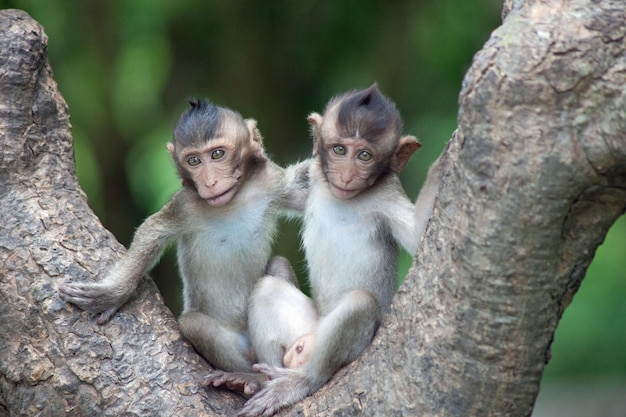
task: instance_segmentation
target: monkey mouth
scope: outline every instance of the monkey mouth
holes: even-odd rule
[[[221,207],[227,204],[231,201],[235,194],[237,188],[236,184],[231,187],[222,193],[218,195],[206,198],[208,204],[214,207]]]
[[[351,190],[342,188],[335,185],[329,181],[330,182],[328,182],[331,193],[336,197],[340,199],[349,199],[354,197],[361,192],[361,188]]]

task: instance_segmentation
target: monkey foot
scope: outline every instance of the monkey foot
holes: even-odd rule
[[[201,384],[204,386],[221,387],[236,392],[241,393],[247,396],[252,396],[262,389],[267,381],[267,377],[263,374],[259,373],[233,372],[227,372],[216,370],[206,376]]]

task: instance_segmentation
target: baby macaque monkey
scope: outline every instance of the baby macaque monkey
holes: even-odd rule
[[[302,240],[308,266],[313,299],[318,312],[313,332],[308,325],[283,357],[284,367],[268,364],[255,365],[254,369],[268,376],[262,389],[246,403],[240,414],[246,416],[267,416],[310,395],[324,385],[338,369],[357,358],[370,343],[395,294],[397,282],[397,258],[400,244],[411,254],[415,253],[425,223],[430,215],[430,209],[418,213],[403,190],[397,175],[421,144],[412,136],[402,136],[403,123],[394,103],[381,94],[375,84],[365,90],[348,92],[331,99],[322,115],[314,113],[309,116],[313,139],[313,157],[309,170],[309,197],[306,203]],[[273,321],[280,329],[287,319],[271,318],[268,313],[273,308],[254,305],[263,301],[252,295],[252,311],[265,316],[262,320]],[[230,386],[223,374],[220,379],[207,384]],[[261,280],[258,288],[267,283]]]
[[[232,371],[250,371],[256,359],[248,334],[248,311],[249,297],[256,282],[265,275],[278,216],[282,209],[302,210],[306,195],[306,171],[300,166],[295,166],[286,171],[274,164],[265,154],[261,136],[253,119],[244,120],[240,114],[227,108],[219,107],[206,100],[200,101],[193,100],[190,107],[180,118],[174,130],[173,142],[167,145],[184,185],[160,211],[146,219],[136,232],[129,250],[98,283],[68,282],[61,286],[60,293],[63,299],[91,312],[99,313],[98,323],[103,325],[135,292],[139,281],[159,258],[168,241],[177,240],[177,257],[183,284],[184,307],[179,320],[181,332],[215,368]],[[284,268],[274,268],[276,275],[291,273]],[[278,258],[277,265],[287,262]]]

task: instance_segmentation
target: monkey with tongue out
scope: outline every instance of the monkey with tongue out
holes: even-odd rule
[[[206,379],[205,384],[239,390],[252,395],[240,412],[242,416],[269,416],[284,407],[294,404],[319,389],[341,367],[356,359],[370,343],[384,314],[388,311],[397,286],[397,260],[399,245],[413,255],[431,213],[437,183],[427,183],[414,206],[404,192],[397,175],[421,144],[412,136],[402,136],[402,120],[393,102],[383,96],[375,84],[367,89],[340,94],[329,101],[323,114],[312,113],[308,118],[313,136],[313,157],[309,162],[309,196],[306,202],[302,240],[308,266],[312,295],[318,315],[303,328],[295,343],[285,351],[283,367],[265,363],[253,367],[262,374],[248,374],[215,372]],[[272,323],[272,332],[287,335],[292,321],[288,314],[281,315],[270,297],[258,296],[260,291],[274,294],[273,299],[298,301],[296,287],[282,284],[271,287],[277,281],[269,277],[261,280],[251,297],[250,322]],[[252,336],[256,352],[263,352],[272,339]],[[293,305],[283,311],[299,311]],[[300,311],[307,311],[307,305],[302,303]],[[257,326],[251,326],[251,332],[258,330]]]
[[[97,282],[67,282],[59,288],[62,298],[84,309],[98,314],[97,323],[104,324],[127,301],[134,295],[140,280],[157,261],[168,242],[177,240],[177,257],[183,284],[184,307],[179,322],[182,333],[213,366],[227,371],[250,371],[257,358],[249,338],[248,319],[249,296],[256,282],[268,272],[276,277],[296,280],[287,260],[276,258],[268,265],[278,216],[286,210],[302,210],[307,193],[306,165],[295,165],[284,171],[265,155],[261,136],[253,119],[244,120],[238,112],[205,101],[192,100],[175,127],[173,140],[167,147],[181,177],[183,186],[162,209],[145,220],[137,230],[127,253]],[[294,339],[288,339],[285,343],[292,343]],[[309,310],[315,312],[311,304]]]

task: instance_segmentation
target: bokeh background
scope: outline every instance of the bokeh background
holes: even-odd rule
[[[430,163],[436,158],[456,127],[457,100],[462,78],[474,55],[500,23],[501,0],[389,0],[303,1],[99,0],[0,0],[0,8],[22,8],[43,25],[49,38],[49,57],[56,79],[70,109],[79,179],[92,207],[105,226],[127,247],[140,222],[163,205],[180,184],[165,148],[175,122],[191,97],[207,97],[258,121],[268,151],[277,163],[284,165],[310,156],[311,146],[306,118],[311,111],[322,111],[329,97],[344,90],[367,87],[374,82],[397,104],[405,120],[405,132],[418,136],[423,145],[401,176],[409,197],[415,198]],[[626,394],[626,220],[623,216],[613,227],[595,259],[572,305],[567,309],[555,337],[552,360],[546,369],[535,416],[562,415],[626,415],[614,402]],[[151,273],[173,313],[180,313],[180,285],[172,249]],[[307,276],[299,249],[298,222],[284,223],[274,252],[290,257],[301,278]],[[401,276],[410,267],[410,257],[405,254],[401,261]],[[575,404],[582,400],[592,411]]]

